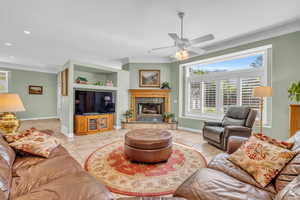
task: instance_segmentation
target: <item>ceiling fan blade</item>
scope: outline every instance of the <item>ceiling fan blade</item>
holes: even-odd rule
[[[176,48],[173,44],[172,46],[168,46],[156,48],[151,49],[149,52],[157,51],[158,50],[163,50],[167,49]]]
[[[205,50],[197,47],[188,47],[187,50],[199,55],[203,54],[204,52],[205,54]]]
[[[196,44],[207,41],[212,40],[215,38],[213,34],[210,34],[203,36],[190,40],[190,43],[191,45]]]
[[[179,36],[175,33],[168,33],[169,36],[175,41],[176,41],[180,40]]]

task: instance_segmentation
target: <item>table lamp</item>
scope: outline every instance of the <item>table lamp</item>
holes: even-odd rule
[[[11,134],[15,133],[18,129],[20,125],[19,121],[16,119],[15,112],[24,111],[25,111],[25,109],[21,100],[18,94],[8,93],[0,93],[0,113],[3,113],[1,117],[0,118],[0,130],[1,130],[5,132],[5,134]]]
[[[268,86],[261,86],[254,88],[253,95],[253,96],[261,98],[260,99],[260,116],[261,114],[260,119],[260,133],[262,133],[263,125],[263,111],[264,97],[272,96],[272,88]]]

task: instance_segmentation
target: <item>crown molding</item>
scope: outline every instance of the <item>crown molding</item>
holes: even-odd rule
[[[0,68],[13,69],[28,71],[33,71],[37,72],[50,73],[56,74],[59,70],[58,68],[46,69],[41,68],[39,67],[35,67],[19,64],[17,64],[5,62],[0,61]]]
[[[291,33],[295,32],[300,31],[300,18],[295,19],[291,20],[288,22],[282,23],[263,28],[264,29],[260,29],[238,36],[234,37],[215,43],[205,46],[201,47],[208,51],[201,55],[204,55],[213,52],[222,50],[242,45],[250,43],[264,40],[272,38]]]
[[[120,70],[122,67],[122,62],[120,61],[97,61],[97,62],[81,60],[80,61],[75,59],[71,59],[69,60],[71,64],[86,65],[93,66],[97,68],[98,67],[102,67],[110,69]]]
[[[236,47],[247,44],[277,37],[291,33],[300,31],[300,18],[295,19],[291,20],[288,22],[282,23],[274,25],[245,34],[234,37],[221,41],[204,46],[198,46],[206,50],[206,52],[200,55],[196,55],[188,58],[185,62],[189,60],[190,59],[216,52]],[[178,62],[176,59],[172,59],[172,63]]]
[[[139,57],[131,57],[123,58],[122,61],[122,65],[123,65],[130,63],[171,63],[172,61],[172,59],[167,57],[153,56],[143,56]]]

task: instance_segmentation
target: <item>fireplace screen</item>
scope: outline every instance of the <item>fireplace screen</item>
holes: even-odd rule
[[[137,108],[136,111],[137,121],[162,121],[162,115],[164,110],[163,105],[163,99],[161,98],[138,98],[136,104]]]

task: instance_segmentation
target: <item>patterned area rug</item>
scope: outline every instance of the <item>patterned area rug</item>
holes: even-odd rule
[[[199,168],[206,167],[206,160],[199,152],[192,148],[178,143],[173,143],[173,153],[167,162],[155,164],[147,164],[133,163],[128,160],[127,159],[123,151],[124,141],[118,141],[104,146],[98,149],[89,156],[85,162],[85,169],[94,176],[106,185],[112,192],[130,196],[153,196],[166,195],[174,193],[178,186],[182,183]]]

